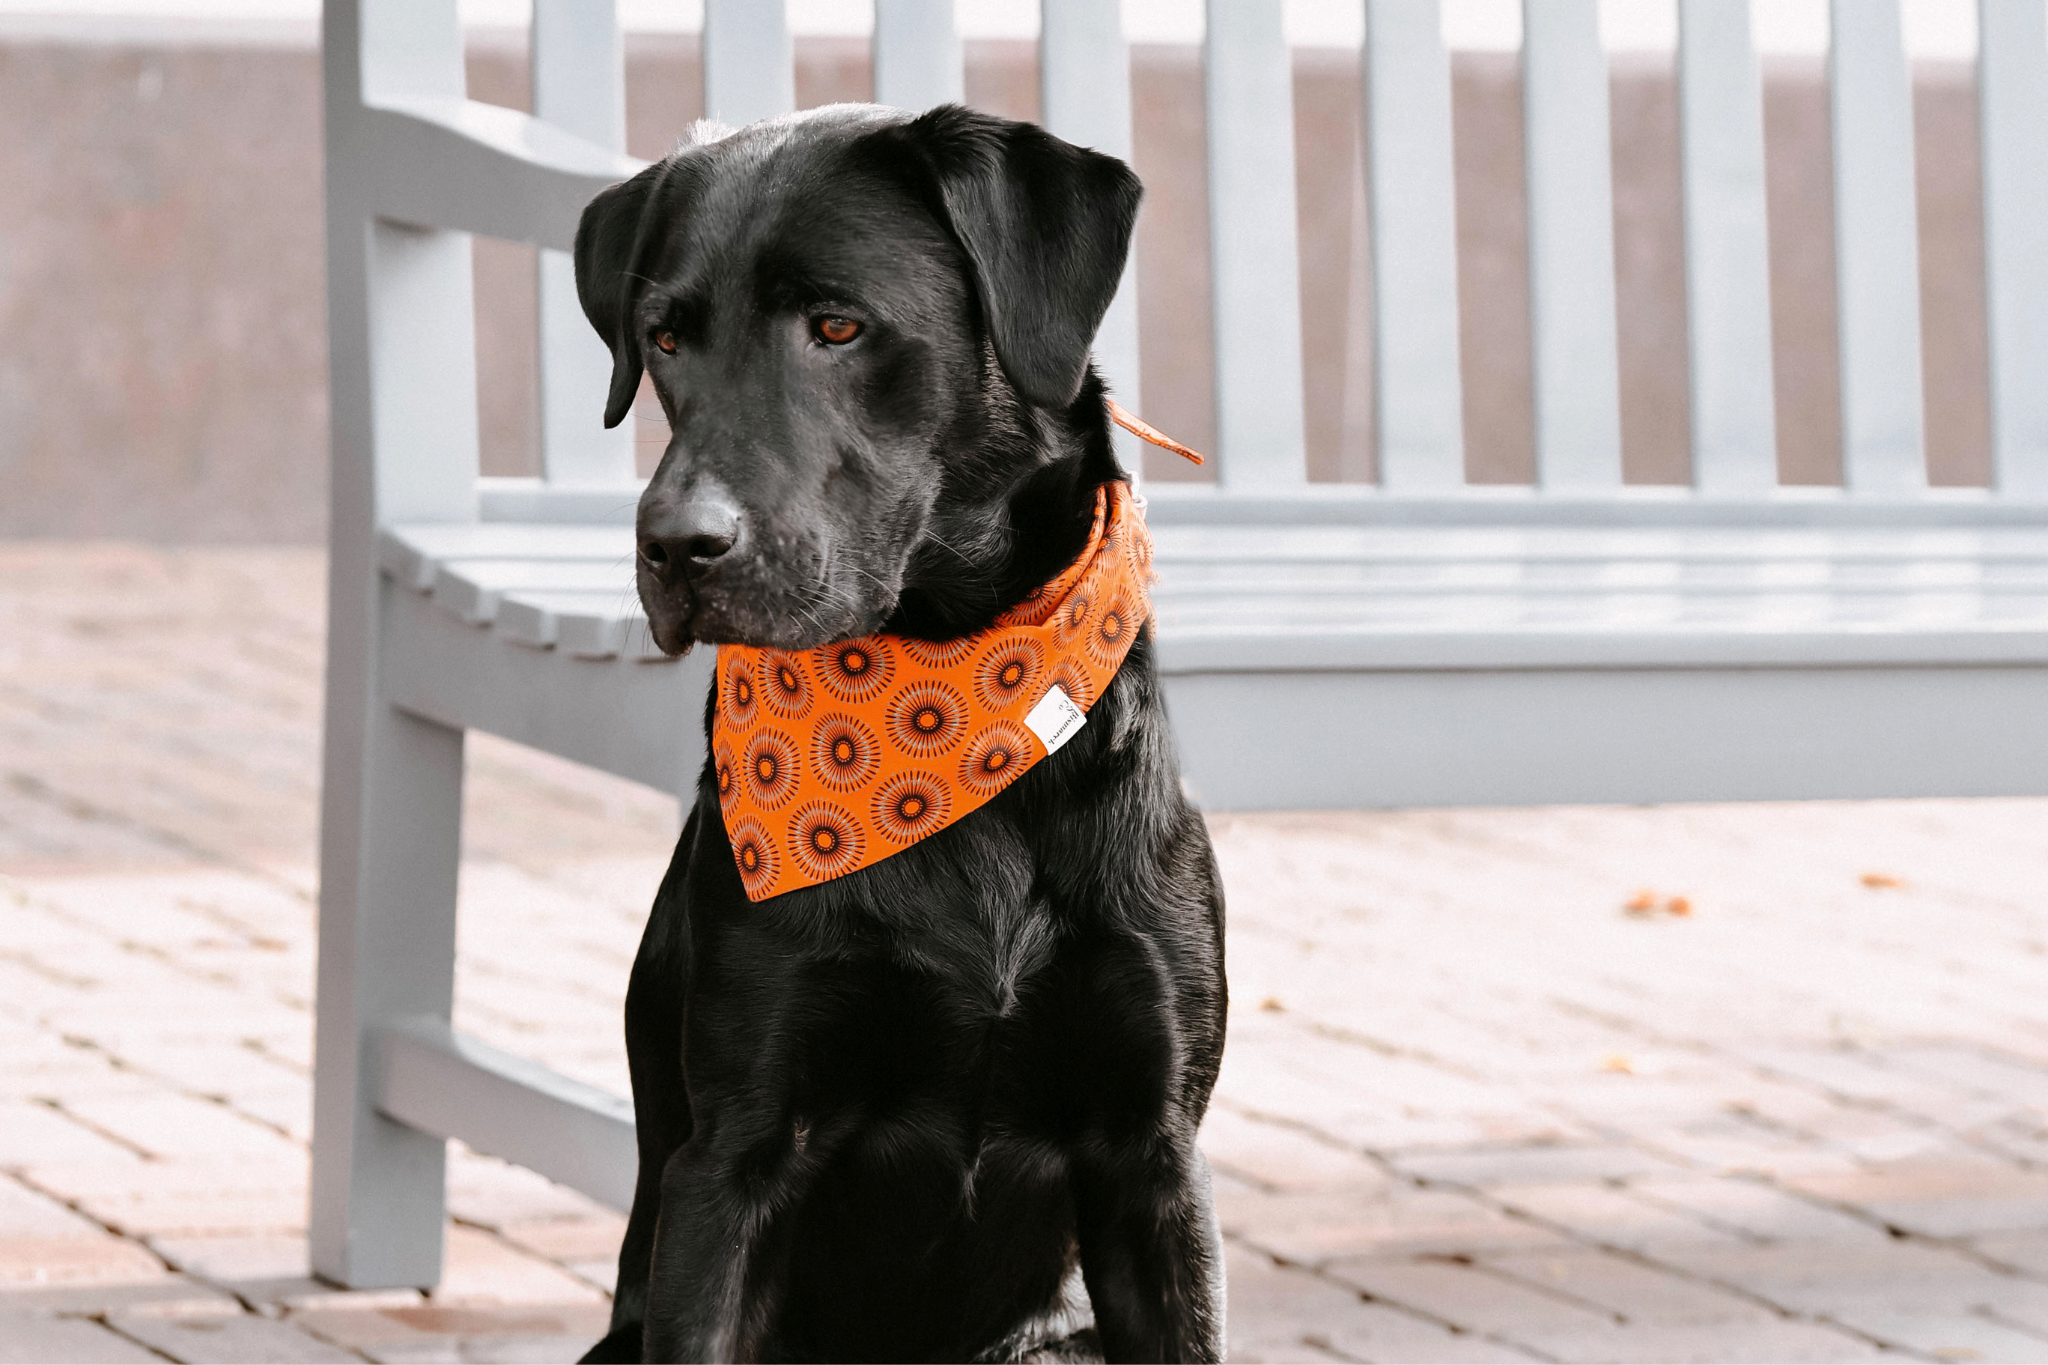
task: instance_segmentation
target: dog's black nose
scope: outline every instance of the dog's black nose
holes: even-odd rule
[[[724,494],[707,490],[694,493],[643,522],[640,529],[640,552],[644,560],[661,573],[700,571],[730,551],[740,538],[740,509]]]

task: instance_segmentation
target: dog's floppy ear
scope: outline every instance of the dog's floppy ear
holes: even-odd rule
[[[643,224],[667,165],[659,161],[628,180],[603,190],[583,210],[574,244],[574,265],[578,293],[583,312],[613,354],[613,371],[604,417],[605,427],[615,427],[631,409],[642,374],[642,360],[633,316],[643,282],[638,259],[644,252]]]
[[[1116,291],[1127,256],[1142,189],[1131,169],[1114,157],[1072,145],[1032,125],[948,105],[935,108],[895,130],[919,155],[953,231],[973,264],[980,303],[996,355],[1012,383],[1027,399],[1042,405],[1063,407],[1073,401],[1086,369],[1091,341]]]

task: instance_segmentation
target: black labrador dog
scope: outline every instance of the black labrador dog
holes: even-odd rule
[[[754,904],[742,892],[709,764],[653,909],[630,981],[626,1025],[641,1161],[609,1333],[586,1360],[1217,1360],[1224,1344],[1221,1247],[1196,1134],[1220,1063],[1226,1006],[1221,890],[1203,820],[1184,798],[1149,641],[1143,633],[1075,738],[963,820],[864,870]],[[848,104],[732,130],[701,124],[668,158],[599,196],[584,212],[574,252],[580,299],[616,360],[606,423],[624,418],[646,373],[673,434],[638,510],[638,585],[656,642],[671,655],[706,641],[803,649],[878,631],[937,641],[976,632],[1078,557],[1100,486],[1121,477],[1089,345],[1123,270],[1141,188],[1126,165],[1018,123],[948,106],[918,115]]]

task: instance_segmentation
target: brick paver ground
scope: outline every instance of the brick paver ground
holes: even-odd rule
[[[2048,1349],[2048,802],[1996,802],[1214,816],[1230,900],[1231,1039],[1207,1143],[1231,1251],[1231,1351],[1238,1360],[2043,1360]],[[0,544],[0,1361],[543,1361],[569,1358],[599,1331],[621,1219],[576,1195],[490,1159],[454,1151],[447,1277],[434,1293],[347,1293],[308,1278],[304,1238],[321,560],[310,552]],[[672,801],[485,738],[471,743],[458,1010],[461,1027],[603,1085],[625,1087],[618,1014],[630,953],[677,821]]]

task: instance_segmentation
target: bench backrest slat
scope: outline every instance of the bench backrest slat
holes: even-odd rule
[[[795,105],[793,50],[783,0],[705,0],[703,20],[703,55],[706,117],[735,126],[794,111]]]
[[[1830,90],[1833,135],[1838,326],[1844,484],[1858,493],[1907,494],[1926,488],[1911,78],[1903,47],[1898,0],[1835,0],[1831,8]]]
[[[1980,0],[1980,82],[1989,337],[1992,479],[2000,491],[2031,497],[2048,496],[2048,8],[2039,0]]]
[[[1760,75],[1750,25],[1750,0],[1681,0],[1680,99],[1683,216],[1685,233],[1693,482],[1704,493],[1725,495],[1766,494],[1777,482],[1766,188]]]
[[[1119,4],[1095,0],[1041,0],[1040,76],[1043,122],[1050,131],[1066,140],[1131,161],[1133,149],[1132,110],[1129,63]],[[1134,244],[1117,294],[1097,334],[1094,347],[1096,366],[1118,401],[1133,411],[1143,411],[1139,377],[1139,319],[1137,303],[1137,252]],[[1138,469],[1143,446],[1120,429],[1115,432],[1120,455],[1127,469]]]
[[[1454,489],[1464,482],[1456,217],[1449,64],[1444,47],[1439,0],[1367,0],[1363,91],[1372,264],[1374,397],[1379,480],[1388,489],[1406,492]]]
[[[1622,481],[1608,75],[1599,35],[1597,0],[1525,0],[1523,61],[1536,480],[1545,491],[1596,492],[1616,487]]]
[[[954,14],[953,0],[876,0],[872,43],[875,102],[914,111],[964,99],[964,73],[961,44]]]
[[[572,260],[566,253],[541,249],[537,263],[537,316],[539,445],[543,477],[558,483],[618,484],[634,477],[633,419],[608,432],[601,425],[603,396],[609,387],[610,354],[586,321],[577,298]],[[588,140],[619,151],[624,148],[625,120],[623,53],[614,0],[534,0],[531,29],[533,110],[536,116]]]
[[[1218,479],[1227,489],[1244,490],[1300,485],[1306,479],[1293,124],[1291,54],[1283,31],[1281,0],[1208,0],[1205,51],[1206,122]]]

